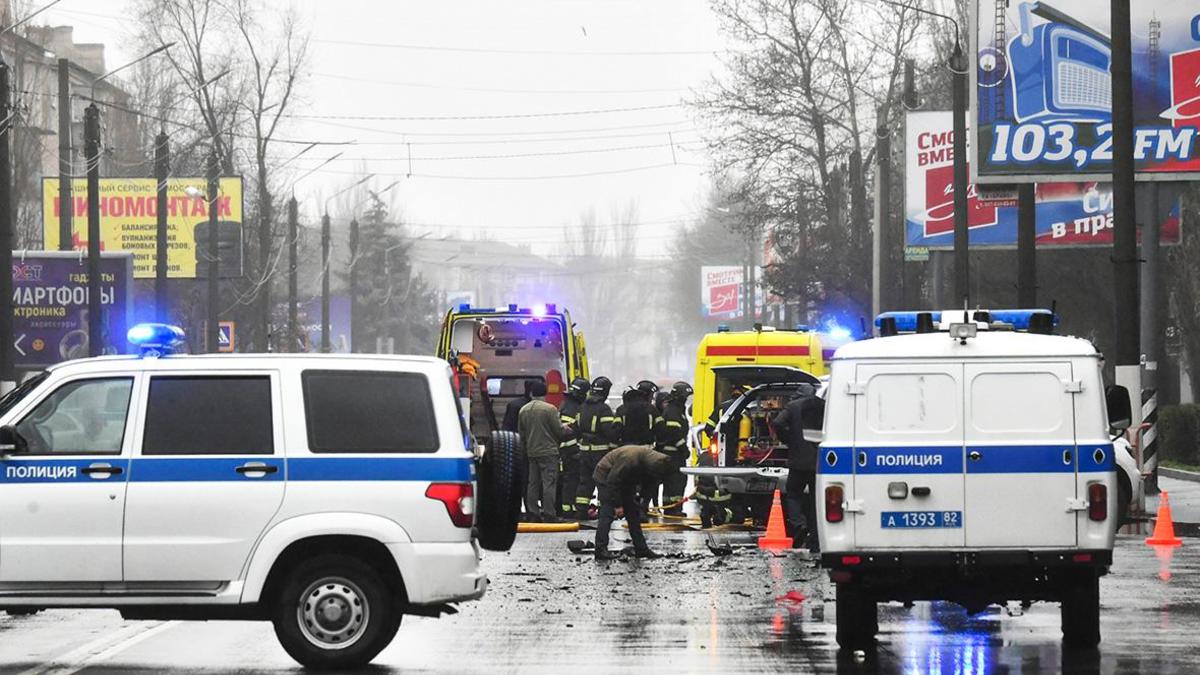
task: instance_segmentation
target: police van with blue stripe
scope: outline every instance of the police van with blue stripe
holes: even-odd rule
[[[153,325],[132,328],[130,338],[144,350],[141,356],[104,357],[66,362],[28,380],[0,400],[0,608],[111,607],[134,619],[271,619],[282,646],[299,663],[322,668],[365,665],[392,640],[404,614],[436,616],[453,610],[450,603],[481,598],[488,582],[479,566],[481,546],[506,550],[515,534],[515,515],[507,512],[520,492],[505,483],[517,457],[495,456],[479,461],[454,395],[448,364],[435,358],[362,355],[170,355],[183,334],[169,326]],[[491,518],[475,518],[476,496],[485,510],[499,504]]]
[[[858,648],[875,641],[878,601],[950,600],[974,611],[1010,601],[1061,602],[1064,642],[1092,647],[1099,642],[1099,578],[1109,570],[1118,520],[1116,454],[1127,450],[1115,440],[1130,421],[1130,401],[1125,389],[1103,385],[1100,356],[1088,340],[1052,335],[1055,318],[1049,311],[890,313],[876,319],[882,338],[846,344],[833,357],[827,390],[824,428],[809,435],[821,443],[817,480],[818,524],[823,564],[837,587],[837,640],[842,646]]]

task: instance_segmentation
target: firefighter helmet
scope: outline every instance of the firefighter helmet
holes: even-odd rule
[[[594,378],[591,384],[590,393],[597,394],[602,398],[606,398],[611,390],[612,386],[612,381],[608,378],[604,376]]]
[[[673,400],[684,401],[689,397],[693,395],[693,389],[689,383],[682,381],[678,381],[672,386],[670,395]]]
[[[577,397],[582,397],[586,395],[592,386],[585,378],[578,377],[573,379],[568,389],[568,394]]]

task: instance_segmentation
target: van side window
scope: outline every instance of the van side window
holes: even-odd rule
[[[425,376],[414,373],[309,370],[302,374],[309,448],[313,453],[383,453],[387,452],[426,453],[436,452],[440,446],[429,383]]]
[[[29,454],[119,454],[122,448],[133,378],[124,377],[75,381],[62,385],[40,403],[16,425],[16,430],[27,443]]]
[[[270,377],[262,376],[160,376],[151,378],[142,455],[249,455],[274,454]]]
[[[959,398],[957,380],[948,374],[940,373],[881,373],[870,377],[865,399],[867,407],[867,423],[876,433],[944,433],[952,430],[958,426],[958,412],[952,402]]]
[[[976,430],[993,433],[1044,433],[1058,431],[1068,420],[1064,420],[1064,386],[1058,375],[1046,372],[996,372],[977,374],[971,381],[970,392],[972,409],[971,424]]]

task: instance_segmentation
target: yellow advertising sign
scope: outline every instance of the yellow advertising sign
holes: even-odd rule
[[[101,178],[100,183],[100,212],[101,250],[133,253],[134,278],[154,278],[156,270],[157,224],[156,180],[152,178]],[[205,178],[171,178],[167,184],[168,278],[193,278],[206,276],[205,263],[208,259],[208,202]],[[219,271],[222,277],[240,276],[242,264],[241,228],[243,217],[243,189],[241,177],[222,177],[216,203],[218,222]],[[58,177],[43,178],[43,217],[44,249],[58,250],[61,206]],[[87,191],[85,178],[72,181],[73,221],[73,248],[78,249],[87,247]]]

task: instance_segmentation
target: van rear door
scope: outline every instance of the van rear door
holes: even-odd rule
[[[854,488],[852,507],[856,545],[861,549],[918,549],[962,547],[964,543],[964,444],[961,364],[909,363],[901,365],[861,364],[856,367],[855,381],[849,384],[855,408],[853,460]]]
[[[1075,434],[1074,393],[1079,387],[1073,381],[1071,363],[1002,363],[965,365],[966,437],[966,544],[970,547],[1001,547],[1012,546],[1075,547],[1077,515],[1070,503],[1076,499],[1077,452]]]

